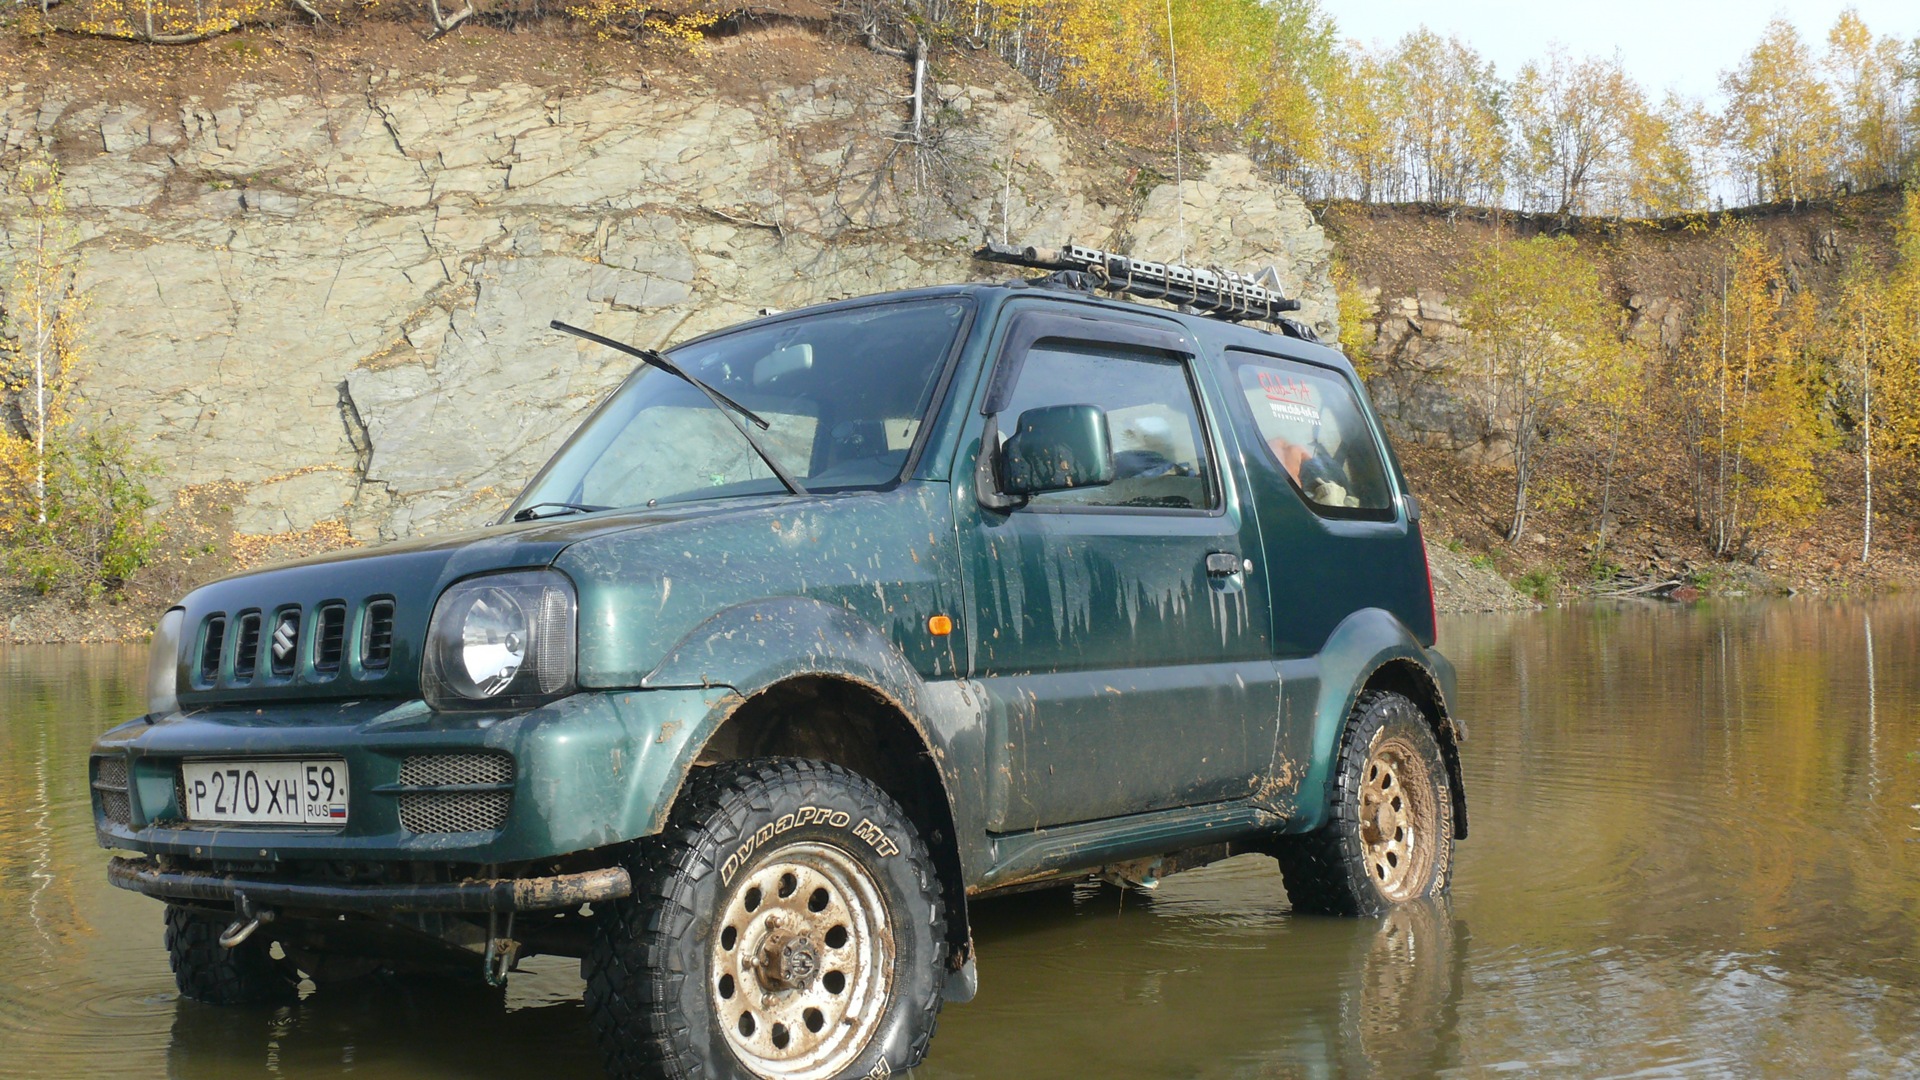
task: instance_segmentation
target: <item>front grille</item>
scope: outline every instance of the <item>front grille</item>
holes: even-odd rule
[[[317,613],[317,636],[315,647],[314,668],[316,673],[329,676],[339,674],[345,650],[346,607],[340,604],[329,604],[321,607]]]
[[[287,603],[274,608],[250,607],[231,615],[224,612],[208,613],[199,624],[199,636],[188,645],[186,676],[194,690],[209,690],[248,687],[264,682],[278,687],[292,682],[321,683],[347,678],[370,682],[386,678],[394,663],[397,603],[389,594],[356,601],[329,600],[309,607]]]
[[[381,671],[388,667],[391,659],[395,605],[392,600],[376,600],[367,604],[361,649],[361,666],[368,671]]]
[[[514,777],[514,765],[512,757],[504,753],[482,752],[478,753],[444,753],[411,755],[404,760],[399,778],[401,786],[426,787],[510,785]]]
[[[204,684],[211,685],[217,682],[220,674],[222,654],[226,638],[227,620],[224,615],[214,615],[207,619],[203,635],[198,668],[199,681]]]
[[[233,678],[235,682],[248,682],[255,676],[259,656],[262,624],[262,615],[258,612],[250,612],[240,616],[237,621],[236,634],[236,644],[233,667]]]
[[[127,762],[124,757],[116,755],[95,757],[93,788],[98,792],[103,814],[111,821],[124,826],[130,824],[131,816]]]
[[[497,830],[504,825],[512,798],[509,790],[405,792],[398,797],[402,827],[413,833],[447,833]],[[398,783],[411,787],[509,787],[515,774],[513,758],[501,752],[414,754],[403,760]]]
[[[96,784],[105,787],[110,787],[125,790],[128,786],[128,771],[126,759],[120,756],[103,756],[96,759],[97,765],[95,777]]]
[[[504,825],[511,800],[510,792],[495,792],[403,793],[398,799],[402,827],[413,833],[453,833],[497,830]]]

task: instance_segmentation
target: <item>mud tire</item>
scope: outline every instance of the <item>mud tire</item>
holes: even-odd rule
[[[1361,917],[1381,917],[1402,901],[1444,896],[1450,881],[1454,843],[1453,798],[1445,760],[1427,718],[1409,698],[1390,691],[1364,692],[1350,713],[1334,768],[1332,799],[1328,821],[1314,832],[1277,838],[1273,847],[1293,909],[1299,913]],[[1431,847],[1431,859],[1422,880],[1411,881],[1398,898],[1385,894],[1370,871],[1362,828],[1362,788],[1371,757],[1385,743],[1406,751],[1426,791],[1417,793],[1427,812],[1417,832]]]
[[[945,916],[940,885],[923,839],[895,802],[871,782],[838,766],[800,759],[770,758],[700,768],[689,778],[663,832],[640,843],[630,859],[634,895],[596,910],[594,935],[583,965],[586,1007],[609,1074],[617,1080],[645,1077],[722,1078],[756,1075],[731,1048],[714,1005],[715,925],[746,878],[807,843],[832,846],[853,857],[878,888],[894,944],[889,990],[870,1039],[837,1074],[844,1076],[883,1075],[912,1067],[925,1058],[948,974]],[[844,812],[843,824],[819,823],[779,825],[805,807]],[[880,846],[852,831],[860,822],[870,822],[897,844],[897,852],[882,854]],[[762,839],[740,859],[742,845],[758,835]]]
[[[220,946],[219,937],[231,919],[203,911],[169,903],[165,915],[165,943],[177,987],[182,996],[212,1006],[237,1006],[284,1003],[296,998],[297,974],[270,954],[270,942],[259,934],[231,949]]]

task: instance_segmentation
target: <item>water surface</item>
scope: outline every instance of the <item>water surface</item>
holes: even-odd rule
[[[981,902],[975,909],[982,987],[975,1003],[947,1008],[923,1076],[930,1079],[1076,1075],[1247,1077],[1524,1073],[1730,1076],[1920,1075],[1920,601],[1899,598],[1863,604],[1776,603],[1691,609],[1657,606],[1447,619],[1441,645],[1460,665],[1472,836],[1460,846],[1452,903],[1406,910],[1382,923],[1292,916],[1271,860],[1246,857],[1170,879],[1151,895],[1090,886]],[[0,649],[0,1076],[592,1077],[597,1071],[574,963],[543,957],[513,979],[504,999],[430,984],[377,985],[273,1009],[221,1010],[177,1000],[162,947],[158,903],[107,887],[87,808],[85,753],[94,733],[140,710],[143,649],[50,647]]]

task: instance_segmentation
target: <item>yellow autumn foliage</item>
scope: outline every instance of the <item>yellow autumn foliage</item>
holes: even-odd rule
[[[1817,466],[1819,455],[1830,446],[1831,429],[1820,403],[1820,367],[1814,343],[1818,316],[1810,293],[1791,301],[1781,262],[1756,230],[1738,223],[1726,226],[1731,241],[1713,296],[1705,297],[1683,350],[1680,374],[1684,399],[1700,422],[1693,435],[1699,516],[1718,554],[1748,552],[1772,536],[1804,525],[1822,505],[1824,494]]]
[[[640,0],[584,0],[565,9],[568,15],[588,25],[600,40],[642,37],[680,49],[694,56],[704,56],[712,52],[705,33],[719,21],[718,13],[698,9],[678,14],[661,14],[651,5]]]
[[[84,33],[127,40],[164,43],[189,41],[228,32],[259,21],[269,9],[279,6],[266,0],[86,0],[77,28]]]
[[[18,238],[15,270],[0,300],[6,318],[0,325],[0,567],[44,591],[71,585],[92,592],[118,587],[147,559],[158,536],[144,516],[152,502],[142,479],[152,468],[119,431],[106,425],[81,425],[82,331],[87,298],[78,291],[73,252],[76,234],[68,218],[59,169],[51,157],[39,156],[26,161],[16,172],[13,191],[25,210],[7,224],[7,231]]]

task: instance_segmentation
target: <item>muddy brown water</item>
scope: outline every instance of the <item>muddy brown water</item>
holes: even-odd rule
[[[945,1011],[923,1077],[1169,1076],[1246,1077],[1454,1074],[1920,1076],[1920,600],[1900,598],[1861,604],[1787,602],[1687,609],[1654,606],[1447,619],[1441,643],[1461,669],[1473,835],[1460,848],[1452,903],[1365,922],[1292,916],[1271,860],[1248,856],[1170,879],[1150,895],[1089,886],[978,903],[981,995]],[[141,707],[142,649],[49,647],[0,649],[0,1076],[592,1077],[598,1072],[573,963],[539,958],[499,997],[409,983],[306,996],[291,1008],[220,1011],[177,999],[165,962],[157,903],[107,887],[90,826],[83,762],[93,734]]]

